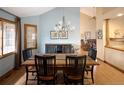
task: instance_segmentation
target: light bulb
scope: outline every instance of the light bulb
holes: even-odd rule
[[[122,15],[124,14],[121,13],[117,14],[117,16],[124,16]]]
[[[71,25],[71,23],[72,22],[68,21],[67,25]]]
[[[55,25],[54,29],[56,32],[57,29]]]
[[[60,25],[57,27],[60,29],[63,27]]]
[[[65,28],[65,31],[67,31],[67,28]]]
[[[62,21],[59,21],[59,24],[62,25]]]
[[[74,27],[73,25],[72,30],[75,30],[75,26]]]

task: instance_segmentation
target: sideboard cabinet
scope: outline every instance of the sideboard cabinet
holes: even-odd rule
[[[73,48],[72,44],[45,44],[45,52],[48,53],[73,53]]]

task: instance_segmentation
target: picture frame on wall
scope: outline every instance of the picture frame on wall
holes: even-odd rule
[[[58,32],[56,31],[50,31],[50,38],[53,39],[58,39]]]
[[[59,31],[58,34],[59,38],[62,39],[68,39],[68,31]]]
[[[91,32],[87,31],[89,32],[85,32],[84,34],[85,38],[85,40],[90,39],[91,39]]]

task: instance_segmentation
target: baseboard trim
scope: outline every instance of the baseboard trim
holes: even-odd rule
[[[121,69],[116,66],[115,66],[112,64],[106,61],[99,58],[96,58],[99,60],[107,64],[121,72],[124,73],[124,70]]]
[[[104,62],[105,61],[99,58],[96,58],[99,60]]]
[[[6,73],[4,75],[0,76],[0,81],[10,76],[11,74],[11,72],[12,74],[14,70],[19,70],[22,66],[17,67],[19,68],[14,68],[10,70]]]
[[[14,69],[15,68],[12,69],[0,77],[0,81],[10,76]]]
[[[116,66],[115,66],[112,64],[106,61],[103,62],[109,65],[123,73],[124,73],[124,70],[121,69]]]

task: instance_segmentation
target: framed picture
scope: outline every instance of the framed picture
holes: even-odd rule
[[[98,30],[98,31],[97,35],[98,39],[102,39],[103,36],[102,31],[103,30]]]
[[[85,39],[85,40],[90,39],[91,39],[91,32],[86,32],[84,33]]]
[[[59,38],[62,39],[67,39],[68,37],[68,31],[59,31],[58,35],[59,33]]]
[[[50,31],[50,38],[53,39],[58,39],[58,32],[54,31]]]

